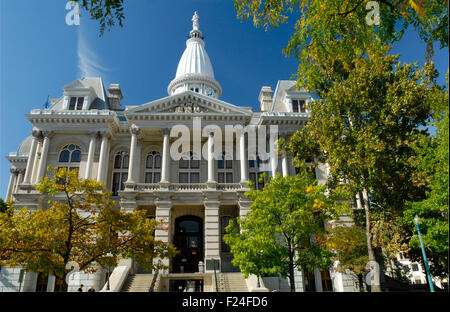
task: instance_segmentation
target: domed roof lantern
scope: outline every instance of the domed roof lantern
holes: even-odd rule
[[[196,11],[192,19],[193,26],[190,32],[190,37],[186,42],[186,48],[178,64],[176,75],[168,87],[168,93],[171,95],[186,91],[192,91],[217,98],[219,98],[222,92],[222,90],[219,84],[214,77],[214,71],[209,57],[204,47],[205,43],[202,36],[202,33],[199,28],[199,16]]]

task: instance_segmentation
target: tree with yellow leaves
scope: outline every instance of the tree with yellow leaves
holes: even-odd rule
[[[36,187],[47,200],[50,208],[33,210],[25,208],[16,211],[11,204],[6,213],[0,213],[0,265],[5,266],[21,266],[27,271],[54,275],[57,279],[63,279],[69,271],[66,267],[70,262],[77,262],[80,272],[93,273],[101,266],[116,266],[120,257],[133,258],[143,264],[147,268],[164,268],[161,261],[157,262],[152,260],[175,256],[176,250],[171,244],[155,240],[154,231],[165,227],[162,223],[158,223],[153,219],[146,218],[146,212],[138,210],[130,213],[122,212],[110,198],[111,193],[105,192],[101,183],[87,179],[79,179],[77,172],[54,168],[50,178],[47,174]]]

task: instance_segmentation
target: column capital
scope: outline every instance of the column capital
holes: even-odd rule
[[[99,134],[99,132],[97,131],[91,131],[87,134],[92,138],[92,137],[97,138]]]
[[[12,167],[11,169],[10,167],[10,173],[16,175],[20,172],[19,171],[16,167]]]
[[[31,135],[35,138],[39,138],[41,134],[41,130],[36,127],[34,127],[31,132]]]
[[[109,139],[111,137],[111,133],[110,135],[109,131],[105,130],[101,131],[99,131],[99,133],[102,138],[106,137],[106,139]]]
[[[169,135],[170,133],[170,128],[161,128],[162,134],[165,135]]]
[[[130,130],[131,134],[138,135],[139,135],[141,129],[135,124],[133,124],[130,126]]]

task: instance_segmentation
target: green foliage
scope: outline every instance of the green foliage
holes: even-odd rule
[[[91,19],[98,20],[100,27],[100,36],[104,36],[103,35],[106,29],[110,30],[110,28],[114,26],[117,21],[122,28],[125,17],[123,12],[124,8],[124,0],[73,0],[74,2],[78,2],[81,8],[85,9],[90,15]]]
[[[429,52],[431,57],[432,49],[432,41],[438,41],[442,47],[448,47],[448,3],[444,0],[422,1],[376,1],[380,10],[380,21],[379,25],[367,23],[366,18],[371,10],[367,8],[368,0],[330,0],[326,1],[288,0],[235,0],[235,5],[238,17],[245,20],[253,17],[255,27],[278,27],[280,23],[286,23],[291,16],[297,19],[294,32],[284,51],[285,55],[293,56],[300,61],[297,75],[299,86],[315,92],[319,97],[336,81],[344,79],[349,71],[354,67],[354,62],[369,55],[373,44],[388,44],[400,40],[408,25],[413,25],[419,32],[422,39],[429,43]]]
[[[4,202],[2,198],[0,198],[0,213],[5,213],[7,210],[7,206],[5,202]]]
[[[68,171],[64,168],[59,170],[54,167],[52,175],[44,177],[36,187],[48,200],[49,208],[33,210],[25,208],[16,211],[11,205],[8,214],[0,214],[0,265],[15,266],[21,266],[27,271],[48,273],[63,278],[68,272],[65,267],[68,262],[74,261],[79,264],[80,271],[92,273],[98,269],[95,265],[106,266],[115,266],[120,257],[131,257],[143,263],[147,263],[148,267],[162,268],[162,263],[152,264],[152,259],[171,257],[176,253],[175,248],[170,244],[154,240],[154,229],[162,229],[165,225],[146,218],[146,212],[141,210],[130,213],[122,212],[110,198],[111,194],[104,191],[101,183],[87,179],[79,179],[77,171]]]
[[[449,115],[447,108],[433,123],[436,127],[436,137],[422,145],[417,146],[418,158],[418,166],[421,172],[423,180],[428,189],[425,200],[414,202],[408,202],[403,216],[401,219],[411,236],[409,243],[411,249],[409,253],[411,258],[417,261],[421,261],[420,244],[415,226],[413,222],[415,215],[419,216],[421,220],[420,228],[424,245],[426,248],[427,257],[431,263],[430,269],[434,275],[443,277],[448,276],[449,218],[448,220],[449,202]],[[448,106],[448,90],[445,101]]]
[[[366,266],[369,260],[367,253],[367,245],[365,231],[363,228],[355,225],[349,226],[336,226],[330,229],[327,238],[327,248],[334,253],[333,261],[334,260],[339,262],[336,268],[337,272],[344,272],[347,270],[353,271],[356,275],[360,275],[366,273]]]
[[[296,176],[282,177],[278,174],[275,179],[270,177],[263,190],[246,192],[246,196],[253,201],[251,208],[246,217],[238,220],[238,227],[232,222],[226,229],[229,234],[224,236],[225,241],[230,247],[234,257],[233,264],[240,267],[245,276],[252,274],[263,276],[274,274],[279,274],[284,277],[290,276],[291,281],[291,290],[295,289],[293,282],[293,275],[295,266],[312,271],[314,267],[323,268],[330,268],[332,253],[326,249],[324,238],[326,231],[323,225],[329,220],[335,218],[346,210],[347,205],[336,201],[334,196],[342,196],[342,194],[330,194],[327,198],[324,185],[318,185],[312,176],[302,171]],[[314,235],[315,242],[310,241]]]

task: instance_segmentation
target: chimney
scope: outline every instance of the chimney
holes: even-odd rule
[[[270,86],[263,86],[260,92],[259,96],[259,100],[261,108],[261,111],[269,111],[271,107],[273,91]]]
[[[119,84],[110,84],[109,88],[108,89],[109,95],[110,109],[113,110],[121,110],[121,101],[123,98],[122,92]]]

